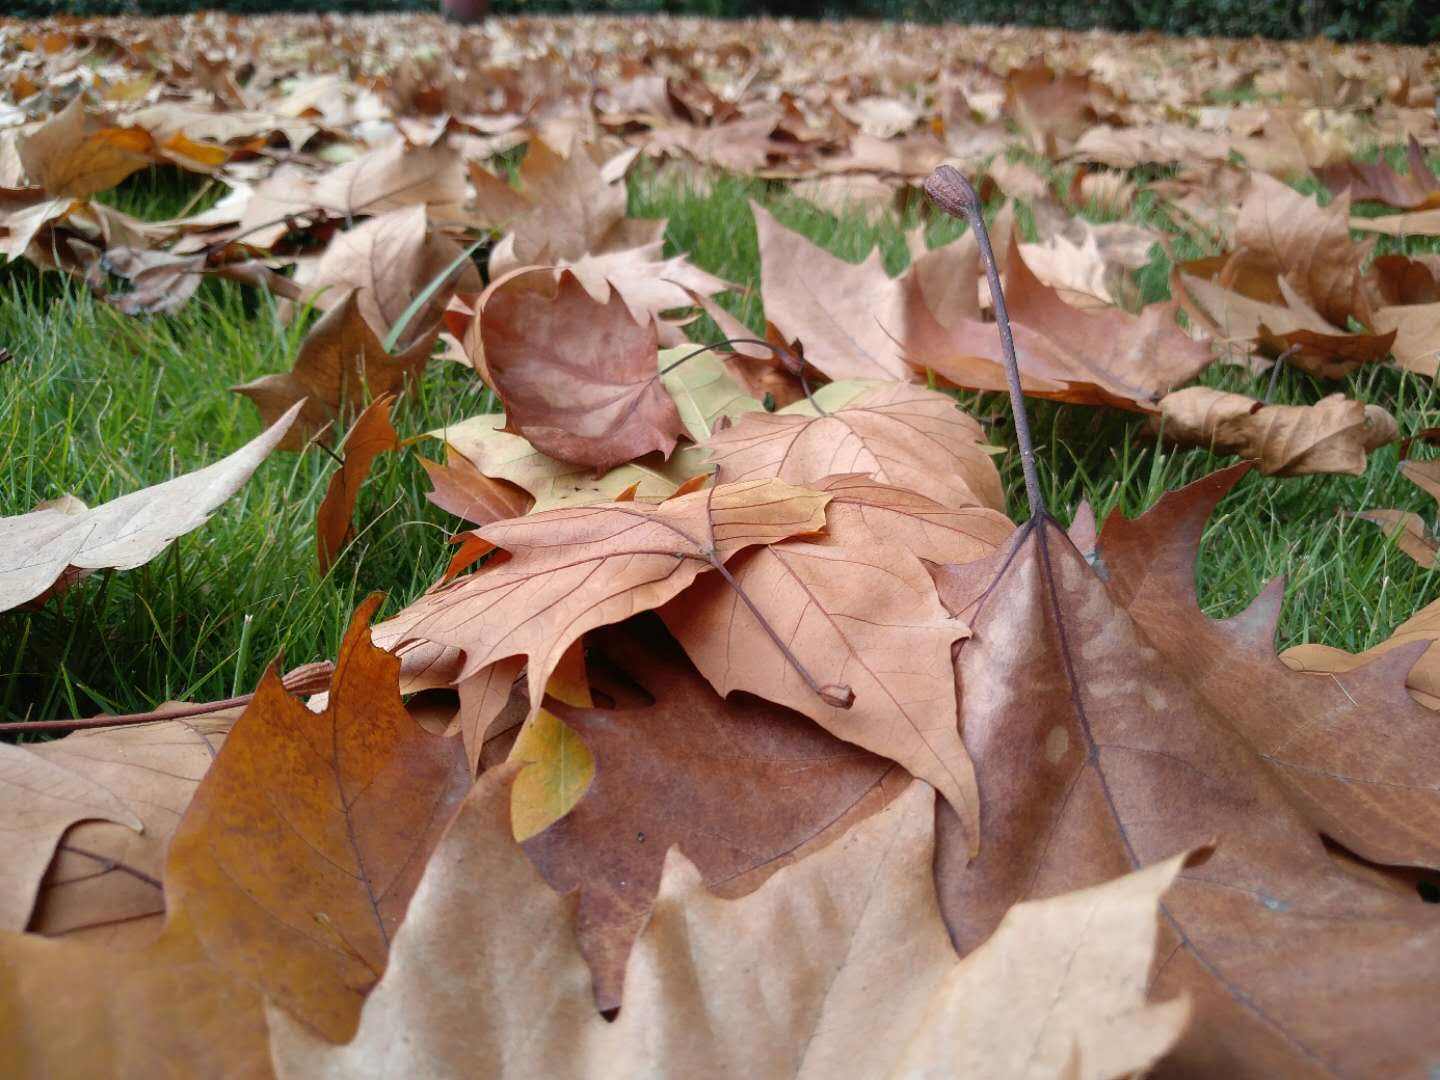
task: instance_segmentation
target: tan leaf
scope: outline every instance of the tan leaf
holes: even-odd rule
[[[1310,406],[1268,405],[1247,396],[1203,387],[1190,387],[1165,396],[1160,403],[1160,416],[1149,421],[1150,430],[1175,443],[1210,449],[1214,453],[1233,453],[1257,462],[1262,474],[1287,476],[1332,473],[1363,475],[1367,452],[1396,440],[1399,434],[1394,418],[1383,409],[1334,394]]]
[[[671,499],[654,507],[635,502],[557,509],[483,527],[476,535],[511,554],[509,558],[431,590],[381,627],[386,644],[420,640],[461,650],[465,663],[455,682],[474,676],[499,660],[526,656],[533,713],[561,655],[588,630],[661,606],[687,587],[701,574],[744,548],[822,530],[827,496],[771,479],[727,484]]]
[[[298,407],[291,407],[250,443],[211,465],[75,514],[60,508],[43,509],[10,518],[0,518],[0,612],[43,595],[71,567],[79,569],[133,569],[151,560],[175,539],[201,526],[214,510],[236,493],[273,449],[282,444],[298,415]]]
[[[87,774],[18,746],[0,744],[0,805],[7,841],[0,863],[0,930],[21,931],[29,920],[43,876],[66,830],[76,823],[93,817],[117,823],[137,832],[145,828],[129,801]]]
[[[183,914],[214,964],[260,990],[331,1040],[343,1041],[353,1035],[363,997],[384,969],[388,948],[433,845],[468,787],[469,773],[458,741],[424,732],[404,709],[397,688],[400,661],[369,643],[369,619],[381,600],[375,595],[357,609],[342,646],[326,709],[317,715],[284,690],[273,670],[268,673],[195,794],[172,842],[165,880],[169,904]]]
[[[526,514],[534,503],[534,499],[521,489],[505,480],[494,479],[481,473],[470,460],[447,444],[446,462],[442,464],[423,458],[418,459],[431,481],[433,490],[426,493],[426,498],[438,507],[475,525],[482,525]]]
[[[1371,201],[1406,210],[1426,209],[1440,207],[1440,181],[1429,168],[1419,142],[1411,134],[1407,147],[1408,174],[1399,174],[1385,160],[1372,164],[1350,161],[1318,170],[1318,178],[1334,194],[1348,192],[1351,200],[1358,202]]]
[[[914,491],[953,509],[976,506],[1003,507],[1004,499],[995,465],[982,448],[984,436],[981,426],[944,393],[892,383],[871,389],[851,402],[818,418],[799,403],[773,414],[757,412],[744,414],[731,428],[714,433],[706,443],[722,483],[771,476],[796,484],[810,484],[836,473],[863,473],[881,482]]]
[[[478,784],[432,863],[396,946],[393,965],[368,1004],[358,1039],[346,1047],[329,1047],[276,1010],[269,1014],[278,1073],[283,1077],[375,1077],[424,1071],[464,1073],[482,1060],[494,1076],[606,1077],[709,1074],[719,1062],[736,1075],[755,1076],[1011,1075],[1060,1077],[1079,1060],[1087,1078],[1125,1075],[1156,1062],[1185,1027],[1186,1003],[1145,1004],[1158,898],[1180,868],[1179,858],[1085,893],[1018,908],[991,944],[962,962],[949,950],[930,884],[933,797],[922,784],[856,827],[841,841],[779,872],[750,896],[729,902],[707,893],[699,871],[679,852],[668,856],[653,916],[638,940],[626,972],[626,1005],[613,1025],[594,1013],[585,964],[576,947],[565,901],[548,889],[509,838],[503,782],[492,772]],[[753,1008],[762,977],[775,1007]]]
[[[154,141],[144,130],[114,126],[100,118],[87,115],[83,94],[79,94],[68,105],[27,136],[19,145],[19,156],[29,178],[52,197],[83,199],[113,187],[132,173],[151,164]]]

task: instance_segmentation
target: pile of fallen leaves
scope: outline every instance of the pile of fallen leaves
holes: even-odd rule
[[[456,517],[455,555],[442,580],[372,628],[380,598],[360,606],[337,659],[270,673],[243,698],[77,721],[64,739],[0,747],[0,1057],[7,1075],[656,1076],[1428,1075],[1439,1058],[1440,921],[1415,890],[1413,870],[1440,864],[1440,618],[1428,607],[1369,657],[1305,645],[1276,659],[1277,583],[1235,619],[1212,621],[1198,607],[1193,570],[1205,520],[1248,463],[1170,493],[1140,519],[1078,517],[1067,534],[1037,499],[1015,527],[984,428],[944,388],[999,390],[1148,414],[1162,436],[1236,452],[1271,473],[1363,472],[1366,452],[1399,437],[1393,417],[1339,393],[1312,406],[1280,405],[1189,384],[1212,363],[1292,364],[1325,379],[1387,361],[1432,378],[1440,361],[1440,262],[1374,250],[1351,232],[1439,233],[1440,187],[1420,148],[1436,141],[1435,57],[1417,50],[1081,37],[997,30],[517,19],[466,32],[429,20],[0,22],[0,253],[74,275],[127,314],[173,312],[211,275],[276,293],[288,314],[319,308],[292,368],[240,386],[265,423],[257,439],[206,468],[92,508],[71,496],[0,522],[0,613],[78,586],[93,570],[142,566],[238,491],[266,456],[326,444],[339,459],[315,527],[322,569],[353,539],[357,496],[377,455],[433,445],[429,499]],[[717,168],[782,179],[823,206],[893,205],[947,159],[1024,206],[1039,240],[1026,241],[1007,202],[990,227],[931,250],[917,232],[905,273],[836,259],[755,206],[766,328],[761,340],[716,301],[732,286],[662,247],[665,223],[627,216],[626,175],[642,153],[702,186]],[[396,431],[391,407],[438,352],[488,386],[502,409],[427,433]],[[1077,215],[1096,204],[1123,212],[1141,198],[1221,253],[1175,265],[1172,300],[1141,306],[1132,276],[1163,233]],[[219,201],[168,222],[138,221],[95,197],[154,162],[203,174]],[[1423,563],[1440,560],[1423,520],[1366,509]],[[1408,171],[1352,160],[1360,144],[1410,139]],[[697,349],[686,331],[702,311],[732,340]],[[1078,165],[1063,191],[1025,162],[1038,157]],[[1259,88],[1264,105],[1215,105],[1213,91]],[[1325,205],[1284,183],[1304,174],[1338,193]],[[1440,496],[1440,473],[1411,461],[1406,474]],[[1404,212],[1351,219],[1361,199]],[[524,145],[512,179],[495,158]],[[1013,370],[996,322],[1013,329]]]

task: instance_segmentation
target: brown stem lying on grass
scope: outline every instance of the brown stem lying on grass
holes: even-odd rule
[[[253,692],[216,701],[176,706],[134,714],[107,715],[78,719],[0,723],[0,733],[55,732],[139,724],[204,715],[247,704],[255,697]],[[302,694],[319,692],[328,688],[335,665],[330,661],[319,661],[297,667],[282,677],[282,685],[292,693]]]
[[[948,165],[941,165],[932,172],[923,184],[925,193],[936,206],[948,215],[966,220],[975,233],[993,299],[1025,483],[1032,522],[1048,515],[1039,483],[1034,450],[1008,312],[994,252],[982,213],[980,199],[974,187],[959,171]]]

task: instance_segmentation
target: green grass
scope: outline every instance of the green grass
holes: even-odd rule
[[[350,612],[364,593],[383,589],[392,612],[437,579],[455,521],[428,503],[417,453],[436,453],[425,445],[380,459],[359,505],[360,536],[327,578],[317,574],[313,516],[334,463],[325,453],[275,454],[211,520],[143,569],[97,575],[39,609],[0,613],[0,719],[15,720],[146,710],[168,699],[212,700],[252,688],[267,662],[283,652],[286,666],[334,655]],[[68,491],[94,504],[215,461],[259,431],[254,409],[228,387],[291,366],[306,320],[285,326],[268,298],[226,283],[210,283],[176,316],[139,319],[121,316],[66,278],[14,263],[0,268],[0,341],[17,359],[0,367],[0,514],[12,515]],[[1374,644],[1440,591],[1440,580],[1405,557],[1372,526],[1342,513],[1368,507],[1403,507],[1433,518],[1434,504],[1398,474],[1394,447],[1373,454],[1365,476],[1276,480],[1250,475],[1223,504],[1203,550],[1199,574],[1203,604],[1215,616],[1236,613],[1277,573],[1290,578],[1279,643],[1318,640],[1354,650]],[[923,224],[932,245],[959,234],[950,220],[922,220],[917,208],[874,224],[824,213],[769,184],[721,177],[701,196],[643,168],[631,183],[631,213],[669,219],[668,244],[712,272],[749,288],[725,302],[751,326],[760,326],[756,240],[746,200],[756,199],[832,252],[857,260],[878,242],[892,274],[907,261],[903,230]],[[1113,411],[1031,402],[1049,505],[1064,520],[1085,497],[1101,512],[1138,513],[1166,491],[1230,462],[1202,452],[1161,449],[1143,437],[1139,420]],[[1440,423],[1440,401],[1430,381],[1378,366],[1333,385],[1287,370],[1279,380],[1275,401],[1307,404],[1336,389],[1393,410],[1406,434]],[[395,413],[401,433],[415,434],[481,410],[482,389],[464,368],[436,362]],[[172,170],[139,174],[110,197],[125,210],[152,219],[176,213],[199,189]],[[989,425],[993,443],[1014,448],[1008,406],[996,395],[962,395],[962,401]],[[1204,381],[1262,397],[1267,383],[1236,368],[1214,367]],[[1147,301],[1164,295],[1168,264],[1160,249],[1138,278]],[[1017,458],[1000,459],[1014,516],[1024,516]],[[714,341],[714,325],[702,319],[693,336]],[[1159,220],[1143,198],[1132,218]]]

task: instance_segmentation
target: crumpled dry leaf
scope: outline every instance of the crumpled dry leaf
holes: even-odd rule
[[[1182,872],[1162,903],[1161,956],[1151,992],[1194,994],[1195,1020],[1171,1059],[1173,1069],[1198,1075],[1287,1076],[1424,1070],[1440,1048],[1440,1037],[1421,987],[1431,983],[1440,930],[1421,903],[1361,881],[1331,861],[1319,834],[1262,755],[1236,728],[1235,712],[1275,711],[1262,683],[1210,664],[1210,652],[1190,653],[1184,633],[1155,639],[1152,621],[1131,614],[1108,586],[1103,543],[1092,568],[1050,518],[1019,532],[1011,546],[982,562],[943,568],[938,581],[947,605],[974,627],[955,660],[962,729],[980,779],[982,848],[975,860],[947,811],[941,815],[937,875],[942,910],[960,948],[974,947],[992,931],[1006,907],[1022,899],[1062,893],[1156,859],[1160,853],[1219,841],[1209,861]],[[1172,540],[1163,533],[1136,552],[1143,573]],[[1357,715],[1340,687],[1331,687],[1325,705],[1342,715]],[[1171,590],[1161,588],[1159,626],[1175,628]],[[1315,990],[1344,981],[1344,997],[1317,997]],[[1356,721],[1375,724],[1377,715],[1362,707]],[[1395,695],[1412,708],[1396,677]]]
[[[470,783],[460,742],[424,731],[406,711],[396,688],[401,661],[369,643],[369,620],[382,599],[376,594],[358,607],[342,645],[325,711],[316,714],[284,690],[274,670],[268,672],[195,793],[172,841],[165,875],[168,904],[182,914],[213,963],[255,987],[337,1043],[353,1035],[365,994],[384,969],[390,941],[404,914],[429,853]]]
[[[69,569],[131,569],[150,561],[174,540],[202,525],[211,513],[240,489],[263,460],[288,437],[299,411],[298,405],[278,415],[265,431],[235,452],[209,466],[76,513],[59,508],[42,509],[0,520],[0,612],[44,595]]]
[[[1363,475],[1368,452],[1399,439],[1399,429],[1394,419],[1385,409],[1333,394],[1312,405],[1269,405],[1244,395],[1196,386],[1173,392],[1160,401],[1160,414],[1147,422],[1148,431],[1180,445],[1206,448],[1215,453],[1233,453],[1256,462],[1265,475],[1292,476],[1333,473]]]
[[[1181,867],[1178,857],[1106,886],[1015,909],[993,941],[961,962],[947,944],[930,883],[933,809],[930,791],[921,784],[820,852],[780,871],[750,896],[732,902],[708,894],[699,871],[679,852],[668,855],[654,910],[626,968],[626,1004],[613,1024],[593,1011],[587,970],[570,929],[568,902],[548,889],[509,838],[503,777],[495,771],[482,778],[436,854],[396,944],[391,967],[367,1004],[360,1034],[346,1047],[329,1047],[276,1010],[269,1017],[277,1071],[281,1077],[374,1077],[402,1074],[464,1075],[482,1060],[494,1076],[627,1077],[645,1074],[705,1075],[719,1062],[745,1076],[920,1076],[938,1069],[951,1076],[1076,1076],[1110,1077],[1145,1069],[1160,1058],[1185,1027],[1187,1003],[1144,1004],[1157,901]],[[756,1011],[760,981],[779,990],[764,997],[783,1005]]]

